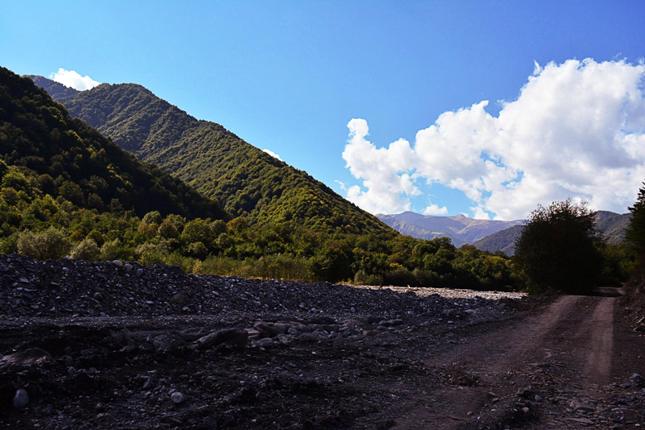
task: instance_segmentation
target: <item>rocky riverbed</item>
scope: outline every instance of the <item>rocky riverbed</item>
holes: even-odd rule
[[[143,267],[125,262],[39,261],[12,255],[0,257],[0,428],[41,429],[378,429],[639,428],[645,425],[645,339],[642,328],[642,295],[619,297],[528,297],[518,293],[399,287],[370,287],[188,275],[168,266]]]
[[[507,319],[526,305],[523,300],[505,298],[485,299],[474,294],[456,299],[404,290],[360,288],[324,283],[305,283],[188,275],[167,266],[143,267],[121,261],[97,263],[66,260],[45,263],[17,256],[2,256],[0,260],[0,421],[14,428],[42,428],[65,429],[90,428],[386,428],[394,423],[378,411],[401,400],[401,387],[425,389],[447,377],[424,366],[422,352],[463,341],[464,332],[485,322]]]

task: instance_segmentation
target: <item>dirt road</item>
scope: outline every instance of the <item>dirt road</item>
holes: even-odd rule
[[[566,428],[620,428],[624,425],[643,425],[642,416],[626,416],[623,410],[613,410],[610,400],[617,386],[607,385],[614,380],[624,382],[635,370],[633,360],[640,356],[640,368],[645,350],[644,338],[635,336],[622,337],[617,348],[614,339],[614,331],[623,330],[615,327],[616,297],[561,296],[541,313],[481,334],[456,347],[429,357],[425,364],[439,372],[448,370],[453,374],[461,375],[458,383],[444,386],[409,403],[408,408],[399,410],[395,429],[429,429],[496,428],[513,427],[559,429]]]

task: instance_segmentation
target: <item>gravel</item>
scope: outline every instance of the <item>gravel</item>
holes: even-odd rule
[[[186,275],[177,269],[164,266],[143,267],[126,262],[42,261],[11,255],[0,257],[0,423],[13,428],[67,429],[86,428],[174,428],[289,429],[388,428],[390,421],[379,413],[402,396],[401,387],[422,391],[441,382],[434,372],[429,371],[423,360],[431,351],[458,343],[482,322],[511,318],[527,301],[505,293],[481,296],[486,293],[450,295],[415,289],[353,287],[333,284]]]

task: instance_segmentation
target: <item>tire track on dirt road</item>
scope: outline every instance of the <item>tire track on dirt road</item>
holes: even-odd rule
[[[463,375],[461,379],[472,382],[463,384],[445,384],[422,398],[411,400],[406,410],[401,409],[394,429],[443,429],[476,428],[477,418],[482,414],[503,415],[504,402],[496,403],[499,398],[511,398],[519,389],[529,384],[529,373],[541,366],[552,366],[567,374],[573,385],[581,383],[583,387],[607,382],[610,375],[613,344],[613,318],[615,297],[560,296],[540,314],[527,317],[478,336],[470,337],[467,342],[431,357],[426,362],[427,366],[442,373]]]

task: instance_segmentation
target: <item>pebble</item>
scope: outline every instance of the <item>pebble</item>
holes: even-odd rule
[[[21,389],[16,390],[16,392],[13,399],[13,406],[17,409],[22,409],[26,407],[28,405],[29,401],[29,397],[28,392],[23,388],[19,388]]]
[[[175,404],[180,404],[184,402],[185,401],[185,397],[184,394],[178,391],[173,391],[170,396],[171,401]]]
[[[274,340],[271,338],[263,338],[254,342],[254,345],[257,347],[264,348],[272,346],[275,344]]]
[[[636,373],[634,373],[630,376],[629,381],[633,386],[637,386],[638,387],[642,386],[644,382],[643,378],[640,374]]]

